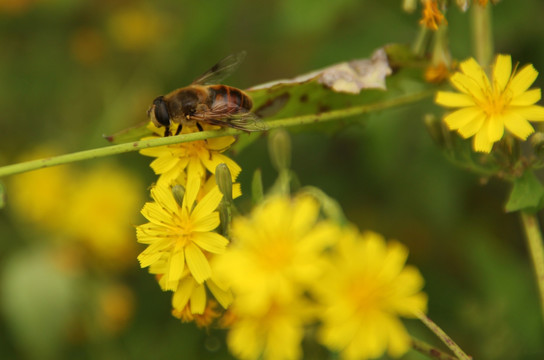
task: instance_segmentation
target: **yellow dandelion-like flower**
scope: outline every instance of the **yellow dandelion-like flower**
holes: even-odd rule
[[[439,25],[443,23],[447,23],[444,16],[439,9],[436,0],[424,0],[424,5],[422,19],[420,20],[420,24],[423,25],[429,29],[437,31]]]
[[[422,293],[423,279],[416,268],[404,265],[409,251],[398,242],[387,242],[379,234],[368,232],[361,234],[351,228],[341,236],[331,260],[331,266],[321,284],[318,298],[323,301],[324,309],[321,314],[322,326],[319,333],[321,342],[332,350],[339,351],[343,359],[367,359],[380,357],[387,351],[391,356],[399,357],[410,348],[410,338],[398,316],[416,317],[415,312],[422,312],[426,310],[427,296]]]
[[[461,63],[460,67],[461,71],[454,74],[449,80],[460,93],[439,91],[436,96],[436,103],[449,108],[459,108],[445,117],[444,121],[451,130],[457,130],[462,137],[467,138],[474,136],[473,147],[475,151],[489,153],[494,143],[498,141],[503,137],[505,128],[515,136],[524,141],[535,130],[528,121],[544,121],[544,107],[535,104],[541,99],[541,92],[539,88],[529,89],[539,74],[532,65],[526,65],[518,71],[512,71],[511,55],[498,55],[493,66],[491,81],[476,60],[471,58]]]
[[[227,239],[213,231],[220,223],[219,214],[215,210],[221,201],[222,195],[216,186],[195,205],[195,201],[200,189],[200,176],[193,176],[188,179],[181,207],[176,201],[169,187],[157,186],[150,191],[155,202],[146,203],[141,213],[150,221],[137,227],[138,242],[149,245],[138,257],[141,267],[150,266],[158,262],[166,262],[164,273],[166,290],[175,290],[183,276],[186,265],[193,278],[200,284],[211,277],[212,271],[206,253],[215,254],[223,253],[228,243]]]
[[[302,355],[301,342],[304,335],[304,327],[313,317],[313,307],[306,302],[301,300],[288,302],[272,302],[265,312],[253,315],[249,314],[238,315],[236,305],[232,311],[234,318],[227,336],[227,341],[229,349],[237,358],[245,360],[255,360],[259,359],[270,360],[289,360],[300,359]]]
[[[323,269],[323,250],[334,243],[337,227],[326,221],[318,221],[319,205],[314,199],[308,196],[300,196],[293,199],[278,196],[268,200],[254,209],[251,216],[235,218],[232,223],[231,230],[233,245],[227,252],[218,258],[218,275],[223,276],[225,283],[230,285],[240,306],[256,313],[267,311],[273,298],[284,301],[294,298],[315,284]]]
[[[222,154],[236,139],[231,136],[222,137],[164,146],[145,149],[140,150],[140,153],[147,156],[155,157],[156,159],[152,161],[151,166],[155,173],[160,175],[158,182],[159,185],[171,185],[186,169],[188,176],[198,174],[201,178],[205,178],[206,170],[213,174],[218,164],[225,163],[230,170],[233,182],[237,177],[241,170],[240,166],[230,158]],[[197,126],[183,126],[181,134],[190,133],[198,131]],[[151,126],[156,133],[162,136],[164,130]],[[204,129],[208,130],[216,127],[210,127],[204,124]]]

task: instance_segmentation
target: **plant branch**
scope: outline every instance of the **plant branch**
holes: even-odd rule
[[[231,128],[225,128],[218,130],[204,131],[167,137],[162,137],[114,145],[46,158],[0,167],[0,178],[7,176],[57,165],[124,153],[141,150],[141,149],[174,144],[219,137],[243,134],[244,131]],[[315,114],[311,114],[280,119],[268,121],[266,123],[269,129],[294,126],[329,121],[340,118],[351,117],[374,111],[382,110],[408,104],[420,100],[433,94],[435,91],[427,90],[412,94],[371,104],[362,105]]]
[[[544,249],[542,236],[536,215],[521,211],[520,215],[525,232],[529,250],[532,260],[538,284],[540,295],[541,314],[544,321]]]
[[[435,323],[428,317],[424,314],[419,311],[416,315],[439,339],[443,341],[446,346],[456,355],[458,359],[463,360],[471,360],[472,358],[464,353],[462,349]]]
[[[458,358],[445,353],[431,345],[421,340],[411,337],[412,343],[411,345],[413,349],[430,358],[438,360],[458,360]]]

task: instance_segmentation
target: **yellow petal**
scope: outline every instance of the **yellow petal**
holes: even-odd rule
[[[224,309],[227,309],[229,305],[233,302],[233,295],[231,291],[229,290],[224,290],[219,287],[214,281],[209,280],[206,283],[210,291],[213,295],[214,297]]]
[[[509,105],[510,106],[527,106],[532,105],[539,101],[541,98],[541,90],[537,88],[523,92],[512,100]]]
[[[206,306],[206,296],[205,287],[202,285],[197,285],[193,291],[190,300],[190,305],[191,313],[196,314],[203,314]]]
[[[185,192],[183,199],[183,207],[189,210],[191,210],[200,189],[200,177],[196,174],[192,173],[188,175],[188,177]]]
[[[153,203],[150,202],[145,204],[141,212],[143,216],[151,222],[158,225],[169,224],[172,222],[172,218],[171,213],[168,212],[162,207],[157,203],[153,202]]]
[[[191,273],[196,281],[200,284],[211,277],[212,272],[208,261],[205,256],[199,248],[194,244],[190,244],[185,247],[185,256],[187,265]]]
[[[167,282],[169,283],[176,282],[180,280],[185,266],[185,258],[183,250],[179,250],[173,252],[170,257],[169,262],[169,270],[167,274],[168,277]]]
[[[476,80],[470,77],[465,74],[457,72],[450,79],[451,83],[460,91],[476,99],[476,101],[481,102],[485,102],[485,96],[484,91],[489,91],[489,89],[481,86]]]
[[[447,107],[460,107],[473,106],[475,105],[474,100],[470,95],[457,93],[452,92],[438,91],[435,98],[435,102],[440,105]]]
[[[208,214],[197,219],[192,220],[192,230],[195,232],[205,232],[214,230],[220,223],[219,212],[214,212],[209,214]]]
[[[193,278],[188,276],[180,281],[179,285],[174,294],[172,298],[172,305],[174,309],[181,310],[186,306],[192,293],[194,288],[195,282]]]
[[[235,181],[241,170],[240,166],[230,158],[222,154],[216,152],[212,152],[208,157],[200,159],[204,165],[211,173],[215,173],[216,166],[221,163],[225,163],[229,169],[233,181]]]
[[[180,168],[181,171],[186,165],[187,161],[181,161],[181,159],[168,156],[160,156],[151,162],[150,166],[156,174],[161,174],[166,172],[170,170],[175,167]]]
[[[227,239],[219,234],[212,232],[204,232],[200,233],[195,233],[192,238],[193,242],[203,249],[211,253],[219,254],[225,252],[228,241]]]
[[[518,114],[524,118],[530,121],[544,121],[544,107],[543,107],[539,105],[535,105],[531,106],[517,108],[513,108],[512,111]]]
[[[474,58],[470,58],[460,64],[460,68],[467,77],[473,80],[476,84],[478,89],[488,90],[492,88],[491,87],[489,80],[486,74],[482,68]]]
[[[228,148],[231,144],[235,142],[235,138],[231,136],[224,136],[226,137],[212,138],[207,140],[207,145],[208,149],[218,151],[222,151]]]
[[[465,126],[479,116],[483,115],[483,111],[478,107],[468,107],[455,111],[444,118],[446,124],[450,130],[456,130],[461,128]]]
[[[512,68],[511,57],[510,55],[497,55],[493,68],[493,76],[494,84],[495,88],[502,92],[506,87],[511,77]]]
[[[512,92],[514,98],[518,96],[524,92],[533,84],[537,77],[538,73],[532,65],[533,64],[528,64],[515,74],[510,83],[509,88]]]
[[[504,118],[501,114],[496,116],[493,116],[488,118],[486,125],[487,131],[487,136],[490,142],[495,142],[501,139],[504,133]]]
[[[472,120],[461,127],[458,130],[462,137],[467,138],[468,138],[474,135],[478,132],[479,132],[483,125],[486,117],[485,113],[481,113]]]
[[[530,134],[534,132],[534,129],[530,123],[521,115],[517,112],[512,111],[506,114],[505,113],[505,118],[504,123],[506,128],[514,135],[523,140],[527,139]]]
[[[485,127],[481,129],[475,134],[473,141],[473,149],[477,152],[482,152],[489,153],[491,150],[494,142],[489,139],[486,129],[485,128]]]
[[[160,186],[156,185],[151,190],[151,194],[153,198],[159,204],[171,213],[177,212],[179,208],[174,198],[169,186]]]
[[[215,186],[200,200],[194,209],[191,214],[191,218],[195,220],[199,219],[199,218],[209,214],[213,212],[218,206],[223,196],[217,186]]]

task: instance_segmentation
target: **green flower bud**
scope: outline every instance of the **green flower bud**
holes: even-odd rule
[[[280,172],[285,169],[289,169],[291,160],[291,144],[290,137],[287,131],[283,129],[278,129],[271,132],[269,136],[268,146],[272,164],[277,171]]]
[[[185,188],[181,185],[177,184],[172,187],[172,193],[177,204],[181,207],[183,202],[183,198],[185,193]]]
[[[232,201],[232,189],[233,185],[230,171],[228,167],[225,163],[221,163],[217,165],[215,172],[216,182],[220,191],[223,195],[225,200],[229,203],[233,202]]]

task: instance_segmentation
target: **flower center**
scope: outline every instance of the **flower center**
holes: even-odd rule
[[[262,261],[262,265],[267,268],[271,270],[280,270],[284,268],[291,262],[292,256],[292,248],[291,241],[282,238],[278,239],[276,238],[269,241],[267,245],[261,249],[260,257]]]
[[[368,312],[382,307],[383,300],[385,297],[384,289],[379,285],[375,279],[364,276],[360,276],[351,280],[351,281],[347,288],[347,293],[348,297],[352,302],[359,313],[368,313]]]
[[[512,99],[507,91],[501,91],[495,88],[492,89],[486,96],[485,100],[481,106],[485,113],[490,117],[502,114],[508,106]]]

